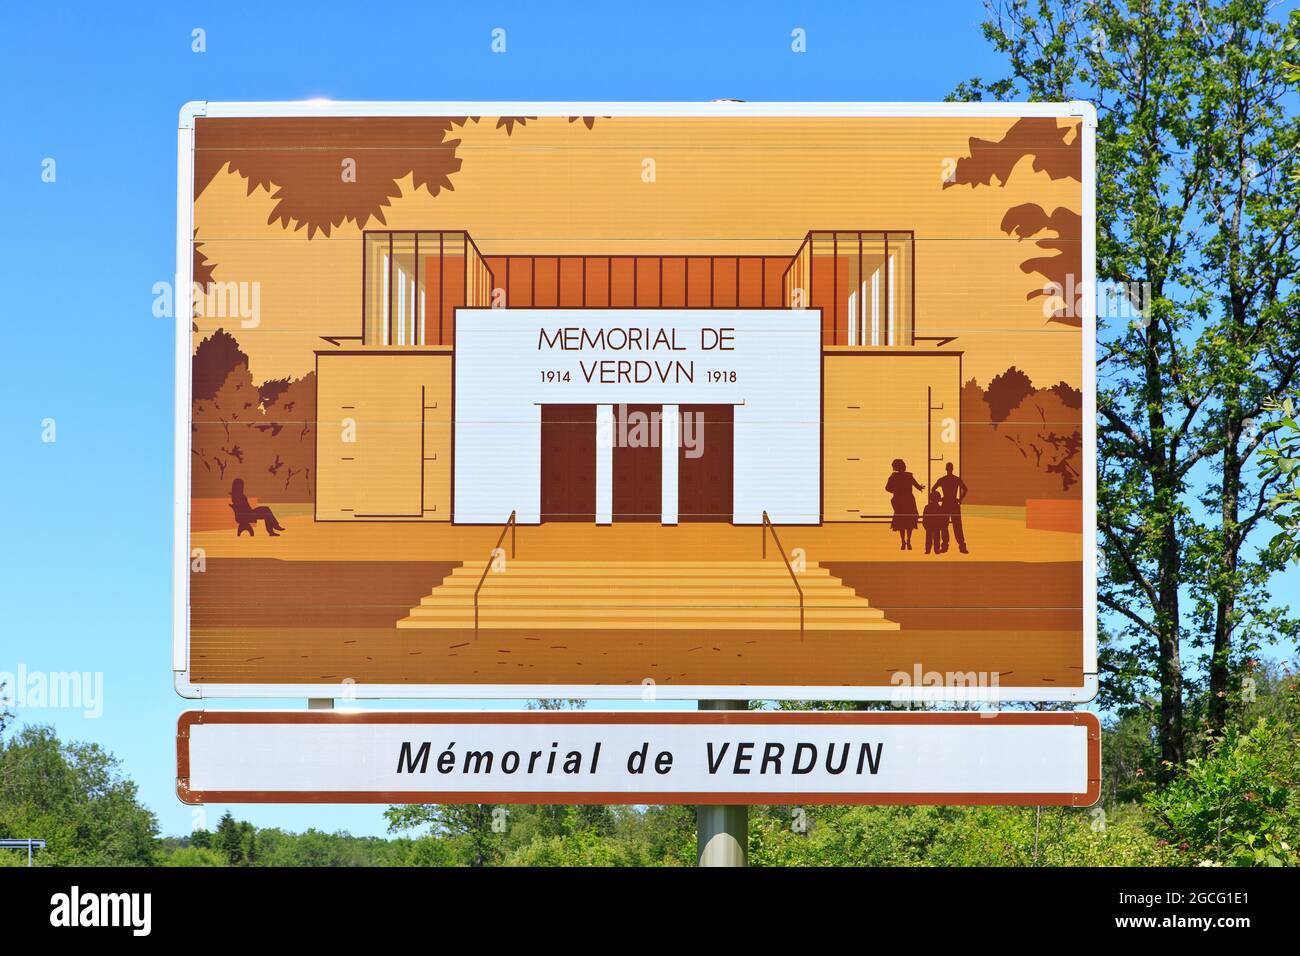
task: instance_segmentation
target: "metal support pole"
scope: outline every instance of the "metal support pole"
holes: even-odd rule
[[[706,806],[697,806],[698,867],[743,867],[747,865],[748,821],[748,805]],[[747,710],[747,700],[701,700],[698,704],[698,710]]]

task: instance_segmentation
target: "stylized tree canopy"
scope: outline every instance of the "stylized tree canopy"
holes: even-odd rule
[[[386,225],[384,212],[401,193],[397,182],[410,174],[415,188],[426,188],[432,196],[454,188],[450,177],[461,169],[462,159],[456,155],[461,140],[446,138],[453,129],[482,118],[476,117],[377,117],[201,119],[196,126],[194,195],[197,199],[224,167],[246,179],[248,195],[260,187],[269,190],[276,203],[267,221],[296,229],[307,228],[308,239],[351,221],[363,229],[371,219]],[[535,116],[498,116],[495,127],[510,135],[539,118]],[[597,116],[568,117],[592,129]]]
[[[396,182],[411,174],[415,188],[426,188],[434,197],[443,189],[452,189],[451,176],[462,167],[456,152],[461,140],[446,138],[450,130],[465,123],[464,117],[336,118],[201,119],[196,126],[195,165],[195,193],[196,199],[224,167],[246,178],[249,195],[259,188],[269,189],[276,203],[267,221],[298,229],[306,227],[310,239],[318,230],[328,237],[331,229],[349,221],[363,228],[373,218],[385,224],[384,211],[401,193]]]
[[[989,406],[991,422],[997,423],[1004,420],[1012,409],[1016,408],[1023,399],[1034,392],[1034,387],[1028,375],[1013,365],[1004,372],[996,376],[990,381],[986,395],[986,400]]]
[[[215,263],[207,259],[206,254],[201,251],[203,244],[196,240],[193,244],[193,255],[192,282],[197,283],[206,287],[213,279]],[[197,238],[197,228],[194,234]]]
[[[1053,180],[1066,179],[1081,181],[1081,151],[1077,139],[1070,141],[1072,136],[1077,137],[1077,127],[1061,127],[1054,117],[1026,117],[1018,120],[999,141],[987,140],[975,137],[969,139],[969,155],[958,159],[953,175],[944,185],[945,189],[955,185],[990,186],[995,178],[999,186],[1006,185],[1015,166],[1026,156],[1034,156],[1032,168],[1035,172],[1046,172]]]
[[[192,400],[196,402],[213,398],[224,383],[232,370],[241,365],[247,366],[249,359],[234,337],[222,329],[218,329],[201,341],[195,351],[192,361]]]
[[[1024,239],[1046,232],[1054,232],[1057,236],[1040,238],[1034,243],[1038,248],[1055,253],[1023,260],[1020,269],[1027,274],[1037,273],[1049,280],[1050,285],[1032,289],[1026,294],[1027,299],[1051,296],[1076,299],[1081,287],[1081,261],[1082,215],[1065,207],[1058,207],[1049,214],[1038,204],[1028,203],[1012,207],[1003,218],[1001,228],[1006,233]],[[1081,309],[1072,307],[1048,317],[1048,321],[1078,327],[1082,324]],[[1068,300],[1067,305],[1073,306],[1074,302]]]
[[[956,185],[1005,187],[1016,165],[1027,156],[1033,156],[1032,171],[1045,173],[1054,180],[1066,179],[1081,181],[1082,152],[1078,140],[1077,126],[1062,127],[1054,117],[1026,117],[1016,121],[999,141],[969,138],[969,155],[958,159],[952,176],[943,186],[944,190]],[[1035,287],[1026,294],[1027,299],[1052,295],[1066,299],[1066,308],[1059,313],[1048,317],[1048,321],[1080,328],[1082,323],[1080,310],[1075,307],[1081,275],[1080,247],[1082,223],[1081,212],[1059,206],[1049,214],[1038,204],[1026,203],[1009,208],[1000,225],[1003,232],[1024,239],[1052,231],[1057,237],[1038,239],[1034,245],[1056,254],[1027,259],[1020,265],[1023,272],[1043,275],[1055,288]]]

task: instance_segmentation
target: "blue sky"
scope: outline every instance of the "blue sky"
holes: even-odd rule
[[[999,67],[978,33],[983,8],[977,3],[744,4],[653,3],[560,10],[553,4],[407,4],[375,11],[352,3],[160,4],[147,13],[134,5],[12,4],[0,35],[0,104],[5,142],[0,154],[0,208],[10,221],[0,238],[0,272],[7,304],[3,325],[3,466],[0,477],[7,545],[0,553],[5,614],[0,623],[0,670],[103,672],[105,713],[96,720],[63,710],[27,711],[21,719],[54,724],[62,738],[94,740],[119,756],[167,834],[189,831],[193,816],[173,797],[175,720],[186,704],[172,692],[170,665],[173,323],[152,315],[152,287],[175,273],[176,111],[187,100],[353,99],[358,100],[936,100],[970,75],[996,76]],[[237,815],[263,825],[383,833],[382,807],[235,807]],[[491,30],[507,30],[508,54],[490,53]],[[791,30],[807,30],[807,53],[791,53]],[[206,53],[191,52],[193,29],[206,30]],[[40,440],[45,419],[54,419],[57,442]],[[56,181],[42,182],[42,163],[55,160]]]

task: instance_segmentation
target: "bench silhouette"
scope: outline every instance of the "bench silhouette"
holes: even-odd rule
[[[246,530],[252,537],[254,533],[254,526],[257,520],[253,515],[252,509],[246,508],[241,508],[232,503],[229,505],[234,514],[237,525],[237,537]]]

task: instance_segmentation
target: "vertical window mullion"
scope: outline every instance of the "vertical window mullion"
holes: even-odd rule
[[[832,313],[832,345],[838,345],[838,312],[839,308],[838,293],[838,233],[832,232],[832,299],[831,303]]]
[[[857,288],[858,304],[857,315],[853,318],[857,325],[859,345],[867,345],[865,310],[866,289],[864,256],[863,249],[863,233],[858,232],[858,275]]]
[[[884,316],[886,345],[893,346],[894,332],[892,290],[892,270],[890,257],[888,232],[884,232],[883,237],[884,259],[883,263],[884,273]]]

